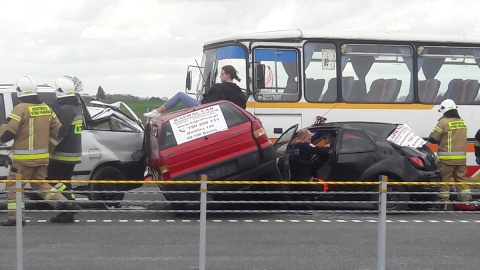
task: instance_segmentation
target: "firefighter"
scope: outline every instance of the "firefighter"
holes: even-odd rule
[[[434,128],[429,137],[428,141],[438,145],[438,156],[440,169],[442,177],[442,182],[449,182],[452,175],[454,180],[460,202],[469,202],[472,198],[469,186],[465,184],[466,180],[466,151],[467,129],[465,121],[460,117],[457,109],[458,107],[452,99],[446,99],[440,105],[438,111],[443,114]],[[448,202],[450,198],[450,186],[447,184],[440,186],[439,200],[443,202]],[[476,206],[473,204],[454,204],[455,210],[476,210]],[[447,210],[448,203],[441,203],[438,208],[441,210]]]
[[[81,144],[81,134],[83,126],[83,113],[78,99],[75,94],[75,86],[72,80],[67,77],[59,77],[54,84],[58,107],[55,111],[62,125],[62,139],[54,149],[50,156],[50,160],[47,169],[47,180],[71,180],[74,170],[75,165],[81,162],[82,151]],[[62,193],[68,200],[74,200],[75,196],[72,192],[72,187],[71,183],[63,183],[59,182],[54,184],[57,189],[64,191],[70,191]]]
[[[49,158],[49,141],[58,139],[58,133],[61,127],[60,122],[49,106],[39,100],[37,93],[37,87],[34,81],[28,76],[22,76],[15,82],[15,89],[20,103],[14,107],[7,119],[7,123],[0,127],[0,145],[13,139],[12,153],[13,155],[12,162],[8,176],[9,180],[15,179],[16,173],[20,173],[22,179],[33,180],[44,180],[47,173],[47,166]],[[29,183],[34,190],[41,191],[40,196],[46,200],[57,200],[58,201],[50,204],[58,210],[81,210],[79,206],[69,202],[59,191],[47,183]],[[2,226],[16,226],[15,182],[6,183],[8,215],[7,221],[0,222]],[[74,212],[68,212],[68,215],[57,215],[54,219],[59,222],[66,223],[72,223]],[[22,212],[22,225],[25,226],[25,214]],[[22,188],[26,185],[22,182]],[[21,205],[22,209],[24,209],[24,204]]]

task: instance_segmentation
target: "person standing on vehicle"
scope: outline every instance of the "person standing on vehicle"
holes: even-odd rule
[[[81,140],[81,134],[83,127],[83,113],[78,99],[75,93],[75,86],[73,81],[67,77],[59,77],[54,84],[58,107],[55,112],[63,127],[61,135],[62,139],[50,155],[50,160],[47,169],[47,180],[71,180],[74,170],[75,165],[81,162],[82,153]],[[71,183],[63,183],[59,182],[54,185],[58,190],[65,191],[70,191],[62,194],[69,200],[74,200],[75,196],[72,192],[72,187]]]
[[[13,157],[11,167],[7,179],[11,180],[16,179],[16,173],[20,173],[22,179],[33,180],[44,180],[47,173],[47,166],[49,159],[49,142],[58,140],[58,133],[61,128],[61,124],[55,114],[49,106],[41,102],[37,94],[37,86],[33,80],[28,76],[22,76],[16,82],[15,87],[20,103],[14,107],[7,119],[7,123],[0,127],[0,145],[14,139],[12,150]],[[60,202],[50,204],[58,210],[80,210],[81,208],[77,205],[66,202],[67,200],[58,190],[47,183],[29,183],[34,190],[41,191],[40,196],[46,200],[56,200]],[[0,222],[2,226],[15,226],[16,223],[15,182],[6,183],[8,215],[7,221]],[[22,225],[25,226],[25,215],[22,213]],[[73,217],[74,213],[68,212],[67,217]],[[64,219],[59,222],[68,223]],[[26,183],[22,183],[23,188]],[[24,209],[24,203],[21,208]]]
[[[187,108],[198,106],[198,105],[221,100],[228,100],[245,109],[246,107],[247,96],[244,94],[239,86],[233,82],[234,79],[240,82],[241,80],[237,74],[237,70],[231,65],[222,66],[220,77],[221,82],[214,85],[204,94],[200,104],[197,100],[185,93],[179,92],[166,102],[160,107],[144,114],[145,117],[152,118],[158,117],[165,111],[174,107],[180,102],[184,103]]]
[[[460,117],[457,109],[458,107],[452,99],[446,99],[440,105],[438,111],[443,114],[429,136],[428,141],[434,144],[438,144],[438,156],[440,169],[442,177],[442,182],[449,182],[453,173],[453,178],[456,183],[456,189],[458,193],[459,201],[464,202],[471,201],[472,197],[470,193],[470,187],[463,183],[467,181],[465,177],[466,171],[466,151],[467,129],[465,121]],[[448,202],[450,197],[450,186],[446,184],[440,186],[440,190],[439,199],[443,202]],[[476,206],[467,204],[457,204],[453,206],[459,210],[475,210]],[[447,204],[442,204],[443,210],[446,210],[448,206]]]

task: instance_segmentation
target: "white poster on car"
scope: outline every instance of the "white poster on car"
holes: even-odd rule
[[[398,125],[397,127],[387,139],[387,140],[396,144],[400,146],[404,146],[417,148],[422,146],[427,143],[427,142],[417,135],[415,133],[407,124],[402,124],[404,125]]]
[[[179,116],[170,120],[172,130],[178,144],[180,144],[211,134],[228,129],[224,116],[219,105],[216,105],[194,111],[184,115]]]

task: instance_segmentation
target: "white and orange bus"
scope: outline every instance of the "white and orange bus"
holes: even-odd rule
[[[308,33],[297,30],[286,30],[229,37],[205,43],[202,62],[198,65],[200,74],[196,89],[191,89],[192,71],[187,74],[187,92],[196,94],[198,98],[213,84],[219,82],[220,68],[225,65],[234,65],[243,79],[239,84],[249,95],[247,110],[260,118],[270,138],[275,139],[291,125],[307,126],[312,124],[318,116],[324,116],[330,121],[369,121],[408,124],[416,133],[426,139],[441,115],[437,110],[438,104],[446,98],[452,99],[457,103],[460,116],[465,120],[468,126],[468,177],[480,177],[480,166],[476,165],[473,150],[473,138],[480,125],[480,83],[480,37],[453,36],[410,35],[385,33],[372,35],[361,34],[331,35]],[[436,150],[435,144],[431,149]]]

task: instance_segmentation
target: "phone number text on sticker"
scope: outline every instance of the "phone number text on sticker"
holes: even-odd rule
[[[224,116],[219,105],[215,105],[210,107],[202,109],[177,117],[170,120],[170,124],[178,145],[210,134],[229,129],[228,128]]]

